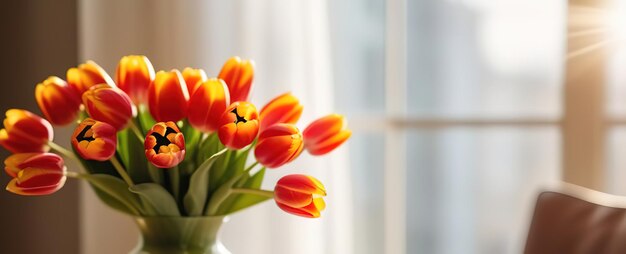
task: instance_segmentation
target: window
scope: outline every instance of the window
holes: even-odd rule
[[[354,253],[520,253],[523,247],[533,203],[540,187],[561,179],[562,134],[564,65],[566,46],[567,3],[563,1],[519,0],[495,1],[467,0],[462,1],[428,0],[417,1],[370,0],[331,2],[331,13],[337,106],[349,115],[355,134],[350,144],[354,199]],[[616,134],[624,140],[626,130]]]

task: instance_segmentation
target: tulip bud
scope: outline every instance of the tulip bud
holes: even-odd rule
[[[338,114],[333,114],[326,116],[319,119],[310,124],[303,132],[304,141],[304,145],[308,152],[313,155],[323,155],[333,150],[347,140],[351,135],[351,131],[347,129],[346,122],[343,116]]]
[[[263,107],[261,111],[259,116],[260,120],[260,131],[262,132],[269,127],[275,124],[280,123],[288,123],[295,124],[299,119],[302,113],[303,107],[299,102],[298,98],[297,98],[290,93],[285,93],[275,98]]]
[[[274,198],[279,208],[286,212],[299,216],[311,218],[317,218],[321,216],[320,212],[325,209],[325,203],[322,197],[327,195],[326,194],[324,187],[318,180],[310,176],[296,174],[283,176],[277,183],[274,192]]]
[[[198,83],[198,86],[192,95],[189,101],[188,118],[189,123],[195,128],[203,132],[215,132],[219,127],[219,122],[222,115],[226,109],[230,104],[228,88],[222,80],[216,79],[211,79],[204,82]]]
[[[191,96],[193,94],[195,90],[200,84],[199,82],[203,82],[207,80],[207,76],[204,70],[200,69],[193,69],[188,67],[183,70],[182,75],[188,90],[188,92]]]
[[[6,149],[14,153],[45,152],[49,150],[47,143],[53,139],[53,129],[49,122],[34,114],[28,111],[19,109],[11,109],[6,112],[6,117],[4,120],[4,129],[0,130],[0,144]]]
[[[68,85],[65,81],[55,76],[51,76],[36,86],[35,93],[36,100],[40,109],[44,115],[52,124],[59,125],[65,125],[71,123],[78,117],[81,101],[80,97],[73,88]]]
[[[135,110],[129,97],[122,91],[117,88],[110,87],[106,85],[98,85],[91,88],[82,95],[83,103],[89,116],[95,120],[105,122],[115,127],[118,131],[125,128],[130,119],[134,116]]]
[[[155,76],[155,71],[150,61],[146,56],[138,55],[130,55],[128,56],[124,56],[119,62],[116,72],[116,79],[118,87],[129,95],[132,101],[137,104],[144,103],[147,99],[148,89]]]
[[[81,95],[91,87],[95,85],[102,84],[106,84],[115,88],[115,84],[109,75],[99,65],[92,61],[88,61],[85,63],[80,65],[76,68],[72,68],[68,69],[66,76],[67,81],[70,86],[73,87],[78,94]]]
[[[90,160],[105,161],[110,159],[115,154],[117,143],[116,129],[112,126],[106,123],[87,118],[74,130],[71,138],[71,142],[76,151],[83,159]]]
[[[7,174],[13,178],[9,183],[6,188],[10,192],[21,195],[46,195],[51,194],[63,187],[66,179],[65,175],[66,168],[63,159],[58,155],[51,153],[19,153],[9,156],[5,161],[5,170]]]
[[[169,72],[161,71],[157,72],[155,79],[150,86],[148,99],[150,112],[154,119],[158,122],[174,121],[175,122],[185,118],[187,113],[189,96],[185,82],[181,74],[178,70],[173,70]]]
[[[303,148],[302,135],[295,125],[282,123],[271,126],[259,135],[258,142],[255,147],[255,156],[257,161],[267,168],[276,168],[294,160],[301,152]]]
[[[171,122],[160,122],[155,124],[148,133],[146,137],[144,146],[147,159],[155,166],[159,168],[170,168],[179,164],[185,158],[185,142],[183,134],[180,131],[176,124],[170,121]]]
[[[231,57],[223,66],[218,76],[221,79],[225,81],[229,89],[231,102],[244,101],[248,101],[249,95],[251,90],[254,74],[254,62],[251,60],[243,60],[238,57]]]
[[[254,105],[248,102],[242,102],[236,102],[230,105],[224,112],[220,119],[220,127],[218,131],[218,136],[222,144],[231,149],[240,149],[252,143],[257,136],[259,127],[257,110]]]

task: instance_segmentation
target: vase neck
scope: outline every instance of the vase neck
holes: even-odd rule
[[[140,244],[137,248],[139,253],[161,253],[218,254],[228,253],[221,244],[218,239],[218,234],[221,226],[224,222],[224,216],[215,216],[211,217],[139,217],[135,219],[139,227],[141,235]]]

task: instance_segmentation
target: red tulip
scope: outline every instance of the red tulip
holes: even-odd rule
[[[351,135],[351,131],[347,128],[345,118],[338,114],[332,114],[327,116],[326,116],[319,119],[310,124],[303,132],[304,141],[304,145],[308,152],[313,155],[323,155],[333,150],[347,140]]]
[[[71,143],[79,155],[84,159],[91,160],[104,161],[108,160],[115,155],[117,143],[117,133],[114,127],[104,122],[96,121],[90,118],[87,118],[75,129],[71,137]]]
[[[58,155],[50,153],[20,153],[9,156],[5,161],[5,170],[7,174],[13,178],[9,183],[6,188],[10,192],[21,195],[46,195],[54,193],[64,185],[66,178],[64,174],[66,170],[63,159]]]
[[[282,177],[277,183],[274,192],[274,198],[279,208],[286,212],[299,216],[311,218],[317,218],[321,216],[320,212],[325,209],[325,203],[322,197],[326,195],[325,189],[321,182],[314,178],[306,175],[295,174]]]
[[[19,109],[11,109],[6,112],[6,117],[4,120],[4,129],[0,130],[0,144],[6,149],[14,153],[45,152],[49,150],[47,143],[53,139],[53,129],[49,122],[34,114],[28,111]]]
[[[81,99],[74,89],[68,85],[65,81],[55,76],[51,76],[36,86],[35,95],[38,105],[44,115],[52,124],[59,125],[65,125],[70,123],[77,119],[81,103]]]
[[[125,128],[129,121],[136,113],[130,98],[122,91],[117,88],[113,88],[106,85],[98,85],[91,88],[83,94],[82,98],[87,112],[91,118],[95,120],[105,122],[120,130]]]
[[[155,166],[159,168],[170,168],[179,164],[185,158],[185,142],[183,134],[180,131],[176,124],[170,121],[171,122],[160,122],[155,124],[148,133],[145,139],[145,154],[148,160]]]
[[[270,127],[261,133],[258,138],[258,142],[255,147],[255,156],[257,161],[268,168],[276,168],[294,160],[301,152],[303,148],[302,135],[295,125],[280,123]]]
[[[133,102],[137,104],[145,103],[147,100],[148,89],[155,76],[155,71],[150,61],[146,56],[138,55],[130,55],[128,56],[124,56],[119,62],[116,72],[116,79],[118,87],[129,95]]]
[[[251,90],[254,74],[254,62],[251,60],[243,60],[238,57],[231,57],[223,66],[218,76],[221,79],[225,81],[229,89],[231,102],[244,101],[248,101],[249,95]]]
[[[169,72],[159,71],[157,74],[149,89],[149,94],[148,99],[150,112],[157,122],[178,121],[186,117],[188,105],[189,96],[185,82],[181,74],[178,70],[173,70]]]
[[[220,118],[220,127],[218,131],[218,136],[223,145],[231,149],[240,149],[252,143],[257,136],[259,127],[257,110],[254,105],[248,102],[235,102],[228,107]]]
[[[199,84],[189,101],[188,118],[189,123],[195,128],[203,132],[215,132],[219,127],[219,122],[222,115],[226,109],[230,104],[228,88],[222,80],[218,79],[211,79]]]
[[[271,126],[278,123],[288,123],[295,124],[299,119],[302,113],[303,107],[299,102],[298,98],[297,98],[290,93],[285,93],[275,98],[263,107],[261,111],[259,116],[260,120],[260,130],[261,132]]]
[[[207,76],[204,70],[200,69],[193,69],[188,67],[183,70],[182,75],[184,80],[187,87],[188,92],[191,96],[193,94],[195,90],[200,84],[199,82],[203,82],[207,80]]]
[[[115,84],[109,75],[99,65],[92,61],[88,61],[85,63],[80,65],[76,68],[70,68],[67,72],[66,77],[68,84],[76,90],[79,95],[81,95],[91,87],[95,85],[106,84],[115,88]]]

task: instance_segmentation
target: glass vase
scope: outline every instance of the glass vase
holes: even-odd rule
[[[139,228],[141,237],[137,246],[129,253],[142,254],[226,254],[231,254],[223,245],[219,240],[218,236],[221,225],[225,222],[225,217],[221,216],[214,216],[212,217],[136,217],[135,220]]]

